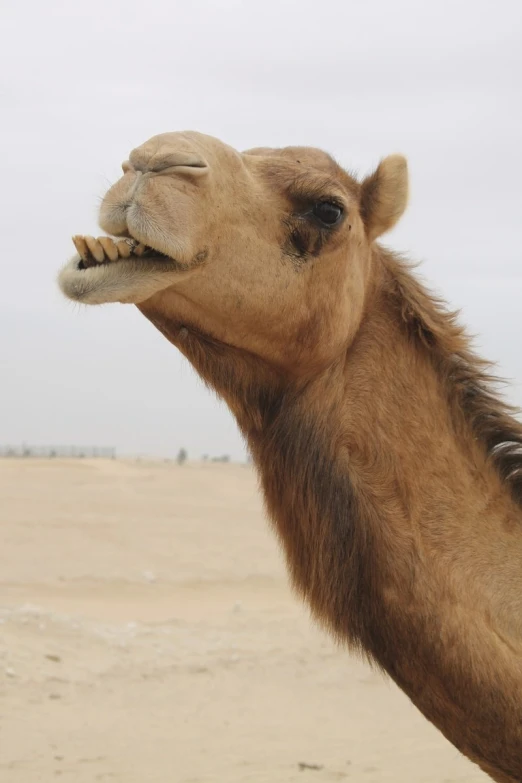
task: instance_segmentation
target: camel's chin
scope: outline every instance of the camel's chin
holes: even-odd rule
[[[60,272],[58,278],[59,287],[66,297],[76,302],[95,305],[110,303],[126,303],[137,304],[144,301],[157,292],[171,285],[176,278],[185,276],[188,272],[181,271],[175,261],[170,261],[164,256],[148,256],[146,260],[135,257],[108,262],[85,267],[79,255],[75,255]]]

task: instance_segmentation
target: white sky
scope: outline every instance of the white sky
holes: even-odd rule
[[[236,427],[226,409],[215,401],[177,351],[130,305],[80,309],[62,299],[55,282],[56,272],[73,252],[70,236],[75,233],[97,233],[96,207],[131,148],[162,131],[193,129],[215,135],[239,149],[262,145],[311,144],[328,150],[349,168],[366,174],[384,154],[400,151],[409,157],[413,196],[407,215],[386,242],[423,262],[422,275],[455,306],[462,307],[464,320],[478,337],[477,345],[514,383],[509,396],[522,405],[522,263],[519,232],[522,212],[522,2],[518,0],[332,0],[325,2],[270,0],[140,0],[3,0],[0,10],[1,287],[0,298],[0,443],[116,445],[120,452],[170,456],[184,445],[192,456],[229,453],[237,459],[245,454]]]

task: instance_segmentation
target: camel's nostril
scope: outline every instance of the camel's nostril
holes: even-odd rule
[[[192,161],[171,163],[167,161],[158,163],[154,163],[154,165],[148,169],[150,172],[157,173],[171,172],[186,173],[193,175],[198,175],[205,172],[204,171],[208,168],[206,163],[200,160],[196,160]]]
[[[146,158],[142,155],[136,154],[131,154],[131,164],[135,171],[142,172],[161,173],[168,170],[177,168],[198,170],[192,173],[200,173],[208,167],[207,162],[200,156],[194,153],[180,152],[158,152],[155,154]]]

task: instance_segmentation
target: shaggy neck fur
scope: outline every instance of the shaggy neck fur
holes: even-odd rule
[[[453,319],[421,287],[402,263],[382,251],[375,251],[378,283],[354,344],[322,375],[297,384],[250,356],[146,312],[155,325],[183,351],[204,379],[227,401],[247,439],[261,478],[266,506],[284,548],[295,587],[310,604],[315,616],[340,638],[381,666],[455,746],[500,782],[522,781],[522,428],[492,392],[482,364],[471,354],[466,338]]]

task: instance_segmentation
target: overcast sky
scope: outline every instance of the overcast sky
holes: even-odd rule
[[[422,272],[430,285],[461,309],[481,351],[499,364],[499,373],[512,379],[511,399],[522,405],[522,258],[520,238],[522,202],[522,0],[332,0],[325,2],[270,0],[140,0],[2,0],[0,15],[1,284],[0,289],[0,443],[115,445],[121,453],[169,456],[185,445],[191,456],[228,453],[242,459],[243,447],[232,418],[202,385],[186,361],[132,306],[78,307],[64,301],[55,284],[56,272],[72,253],[71,234],[97,234],[97,206],[108,185],[120,176],[120,164],[131,149],[158,132],[193,129],[214,135],[239,149],[263,145],[309,144],[325,148],[350,169],[367,174],[383,155],[402,151],[409,159],[413,194],[408,212],[386,243],[423,262]]]

